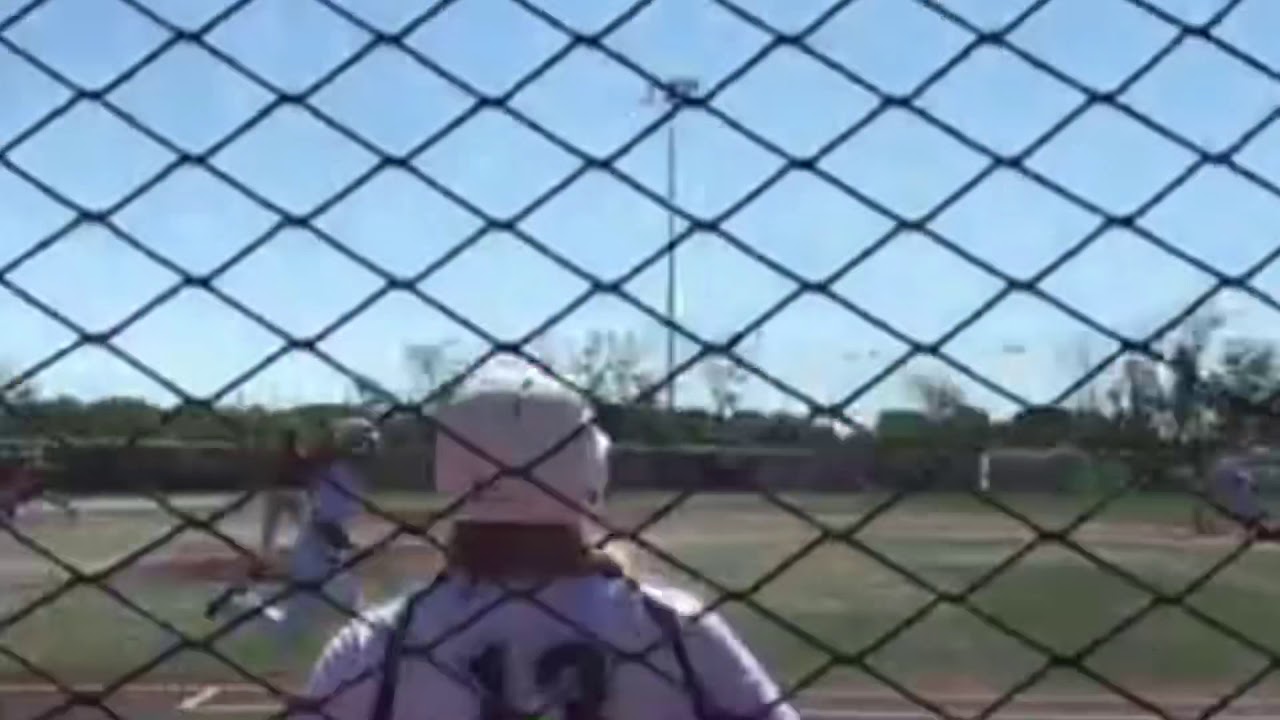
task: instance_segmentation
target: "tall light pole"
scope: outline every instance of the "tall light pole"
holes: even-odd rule
[[[666,392],[667,408],[674,411],[676,403],[676,378],[672,376],[676,362],[676,346],[677,334],[674,326],[677,321],[677,294],[678,284],[676,250],[672,244],[666,258],[666,315],[669,323],[666,340],[666,367],[669,380]],[[674,209],[677,196],[677,127],[674,115],[668,122],[666,137],[667,145],[666,152],[667,178],[666,199],[668,203],[667,227],[668,243],[674,242],[677,232],[677,216]],[[700,84],[696,78],[681,76],[666,79],[660,86],[650,86],[646,99],[647,104],[664,104],[668,106],[677,106],[699,90]]]
[[[1005,382],[1007,391],[1009,385],[1013,387],[1015,394],[1021,395],[1028,390],[1021,384],[1026,380],[1025,375],[1026,366],[1025,362],[1028,349],[1024,344],[1017,342],[1005,342],[998,351],[1005,361],[1005,377],[1009,378]]]

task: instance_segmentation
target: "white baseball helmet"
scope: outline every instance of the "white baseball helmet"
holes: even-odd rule
[[[437,411],[436,420],[447,429],[437,429],[435,452],[435,482],[438,490],[457,497],[484,486],[466,498],[455,518],[475,522],[568,525],[581,525],[590,518],[582,511],[599,512],[608,478],[609,438],[594,423],[590,408],[574,395],[549,389],[527,387],[516,390],[495,389],[477,392]]]
[[[381,442],[381,435],[375,424],[366,419],[357,417],[339,419],[332,424],[331,431],[334,447],[342,453],[360,457],[372,455],[379,449]]]

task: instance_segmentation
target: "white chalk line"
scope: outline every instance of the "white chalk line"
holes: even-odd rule
[[[217,685],[209,685],[194,694],[187,697],[180,702],[176,708],[180,711],[189,712],[209,703],[222,692],[222,688]]]
[[[284,707],[280,705],[264,704],[243,704],[229,703],[227,704],[208,705],[185,711],[189,714],[198,715],[239,715],[252,714],[273,715],[279,713]]]

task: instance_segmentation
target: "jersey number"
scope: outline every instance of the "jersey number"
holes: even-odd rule
[[[566,673],[570,672],[577,689],[575,699],[564,705],[564,720],[600,720],[607,692],[607,673],[606,658],[598,649],[586,643],[570,643],[552,647],[537,658],[534,669],[534,679],[539,689],[548,690],[559,686]],[[469,669],[483,690],[482,720],[536,720],[537,716],[531,716],[512,709],[507,700],[507,653],[504,644],[494,644],[488,646],[470,662]]]

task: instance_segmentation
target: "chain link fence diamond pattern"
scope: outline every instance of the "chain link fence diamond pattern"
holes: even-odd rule
[[[514,358],[590,396],[601,389],[549,359],[548,337],[603,298],[671,335],[672,363],[626,388],[626,403],[654,406],[716,360],[812,419],[860,424],[852,411],[926,358],[996,405],[1042,409],[1074,402],[1125,362],[1156,361],[1182,381],[1185,402],[1267,419],[1272,397],[1208,383],[1209,367],[1188,367],[1168,341],[1225,296],[1261,318],[1278,307],[1265,282],[1280,244],[1242,219],[1276,213],[1280,57],[1255,29],[1280,26],[1268,2],[855,0],[790,5],[711,0],[692,12],[671,2],[547,3],[530,0],[347,3],[327,0],[164,3],[135,0],[0,2],[0,209],[0,283],[13,296],[13,347],[45,349],[5,378],[4,408],[18,427],[42,427],[23,391],[92,352],[88,371],[174,401],[165,412],[116,432],[120,456],[194,417],[217,423],[241,445],[256,437],[251,413],[228,411],[258,378],[298,358],[377,399],[381,421],[410,416],[429,427],[429,406],[497,360]],[[1255,552],[1255,535],[1230,543],[1176,587],[1152,580],[1080,534],[1117,505],[1147,493],[1139,480],[1101,492],[1060,523],[1046,523],[1017,500],[974,490],[963,497],[1024,538],[962,582],[941,581],[867,534],[948,472],[934,447],[919,482],[874,497],[850,520],[763,484],[752,489],[761,507],[808,538],[750,577],[729,582],[649,535],[697,500],[698,488],[683,488],[630,526],[599,520],[664,572],[695,580],[709,595],[705,613],[735,606],[820,660],[785,678],[789,701],[840,672],[857,672],[902,702],[938,717],[998,717],[1056,673],[1069,672],[1135,711],[1174,716],[1154,696],[1107,673],[1095,659],[1156,615],[1177,609],[1186,623],[1259,659],[1194,712],[1211,718],[1265,684],[1279,659],[1273,643],[1194,601]],[[51,718],[88,707],[121,718],[113,703],[182,655],[205,655],[240,682],[282,699],[293,690],[223,648],[254,611],[197,634],[116,579],[180,539],[199,536],[249,563],[256,553],[222,524],[254,499],[246,490],[211,512],[195,511],[163,490],[137,487],[172,523],[112,560],[88,571],[46,534],[15,521],[5,528],[14,548],[45,563],[61,578],[0,615],[0,651],[15,674],[58,690],[33,717]],[[172,639],[154,656],[95,687],[4,639],[85,588]],[[1064,649],[981,598],[1049,549],[1142,599]],[[853,646],[764,598],[817,554],[835,551],[924,599]],[[898,643],[946,644],[927,629],[943,612],[962,615],[1030,661],[978,707],[958,711],[879,660]],[[446,367],[418,356],[438,377],[418,394],[397,393],[333,347],[387,344],[377,332],[427,311],[486,346],[469,361]],[[976,358],[970,338],[1017,321],[1017,302],[1047,313],[1031,329],[1080,328],[1103,345],[1053,389]],[[859,356],[869,371],[820,398],[806,386],[816,373],[778,365],[749,347],[789,314],[893,348]],[[652,292],[664,272],[691,286],[728,277],[762,292],[721,298],[743,317],[711,331],[695,322],[699,305],[670,311]],[[368,498],[365,509],[389,528],[346,561],[354,568],[410,538],[442,550],[431,530],[449,518],[454,502],[413,521]],[[447,298],[463,285],[485,285],[517,306],[525,291],[556,295],[536,322],[487,321]],[[1144,452],[1150,463],[1205,467],[1208,450],[1198,437],[1167,437]],[[254,357],[215,358],[231,327],[265,348]],[[676,260],[713,246],[717,269],[676,276]],[[674,169],[677,149],[720,168],[700,178]],[[88,284],[58,273],[67,263],[96,264],[108,280]],[[518,254],[531,280],[483,254],[495,242]],[[292,274],[312,275],[327,291],[287,299]],[[610,93],[629,86],[650,89],[651,107]],[[1126,308],[1160,308],[1134,333]],[[75,447],[76,431],[42,432],[56,446]],[[700,77],[680,79],[675,58],[690,58]],[[1189,486],[1186,492],[1230,516],[1219,500]],[[885,284],[895,261],[918,273]],[[602,103],[635,103],[602,121]],[[789,354],[822,356],[829,348],[793,346]],[[216,366],[192,382],[182,366]],[[637,243],[630,222],[657,233]],[[360,327],[363,316],[401,318]],[[847,362],[836,348],[821,367]],[[1029,239],[1048,225],[1051,242]]]

